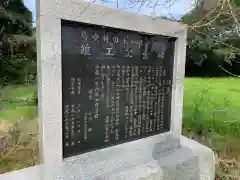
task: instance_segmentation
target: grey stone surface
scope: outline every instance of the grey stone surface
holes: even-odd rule
[[[74,21],[78,21],[86,23],[112,27],[126,29],[143,32],[155,34],[161,34],[170,36],[174,36],[178,37],[177,32],[185,30],[186,26],[178,22],[170,21],[157,18],[151,18],[145,15],[139,15],[135,13],[125,12],[119,9],[114,8],[110,8],[99,4],[94,4],[88,1],[80,0],[53,0],[49,1],[45,0],[41,0],[43,1],[38,1],[38,6],[37,13],[38,17],[41,16],[46,16],[51,18],[71,20]]]
[[[71,158],[61,164],[52,175],[52,180],[213,180],[215,173],[215,158],[212,150],[194,141],[181,136],[179,141],[181,142],[179,147],[175,147],[171,150],[164,148],[156,142],[155,145],[150,143],[148,144],[143,144],[144,142],[138,142],[131,144],[133,151],[130,147],[128,152],[122,152],[121,146],[115,147],[115,150],[111,149],[99,150],[99,157],[96,157],[97,154],[86,154],[84,158],[75,159]],[[32,180],[34,176],[36,180],[47,180],[42,177],[42,171],[43,165],[34,167],[10,173],[0,176],[0,180]],[[164,139],[167,141],[172,141],[169,139]],[[144,150],[141,150],[141,145]],[[167,143],[163,141],[162,144]],[[167,136],[172,138],[171,135]]]
[[[35,166],[23,169],[16,171],[11,172],[0,175],[0,180],[41,180],[40,177],[41,171],[40,173],[41,169],[41,165],[37,165]]]
[[[156,154],[180,148],[180,138],[176,136],[172,133],[168,132],[163,134],[157,135],[151,137],[145,138],[130,142],[107,148],[94,151],[77,156],[65,159],[57,166],[51,167],[51,171],[44,169],[45,179],[52,179],[58,176],[62,179],[73,176],[74,178],[81,177],[85,177],[88,179],[95,177],[102,173],[105,173],[119,169],[129,168],[137,166],[139,164],[145,163],[153,159],[152,151],[155,149]],[[60,172],[64,172],[62,176]],[[47,166],[42,166],[44,168]]]
[[[185,58],[186,40],[186,34],[187,30],[186,26],[180,23],[176,22],[159,19],[154,19],[148,16],[138,15],[132,13],[120,11],[119,9],[108,8],[104,6],[80,0],[39,0],[37,3],[37,41],[38,63],[39,110],[40,119],[41,147],[41,158],[45,168],[46,172],[53,172],[55,167],[60,166],[62,162],[62,124],[61,105],[62,101],[61,74],[61,19],[64,19],[105,26],[109,26],[118,28],[131,30],[151,34],[156,34],[172,36],[177,38],[175,47],[173,79],[172,102],[171,127],[171,132],[177,135],[181,134],[182,101]]]

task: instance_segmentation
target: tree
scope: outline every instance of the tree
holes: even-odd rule
[[[230,65],[236,64],[240,53],[239,41],[240,37],[240,25],[239,21],[240,15],[240,0],[188,0],[189,7],[191,3],[192,10],[181,19],[181,21],[188,25],[189,32],[188,33],[188,51],[187,49],[188,59],[192,60],[196,65],[201,66],[204,61],[206,60],[210,61],[220,68],[224,64],[228,63]],[[153,16],[162,18],[163,16],[161,12],[162,8],[169,10],[169,14],[164,14],[165,18],[170,19],[177,19],[170,13],[171,9],[179,0],[122,0],[124,1],[117,0],[113,1],[107,0],[100,0],[100,2],[106,5],[110,2],[111,6],[115,3],[117,8],[134,11],[138,13],[142,10]],[[96,0],[92,1],[96,3]],[[185,1],[187,4],[187,0]]]
[[[6,82],[20,79],[22,72],[19,72],[27,66],[29,66],[30,60],[36,60],[35,41],[35,37],[32,36],[32,29],[33,31],[32,22],[32,13],[24,5],[23,0],[5,0],[0,2],[0,57],[1,55],[0,62],[0,70],[1,68],[0,76],[0,80]]]
[[[219,1],[215,7],[207,9],[205,9],[203,4],[199,3],[189,14],[185,15],[182,19],[183,22],[189,25],[188,40],[187,56],[187,60],[193,61],[197,65],[201,66],[204,61],[212,61],[208,63],[210,63],[218,67],[218,71],[219,70],[223,71],[229,75],[239,76],[229,71],[234,69],[237,74],[240,74],[239,60],[240,54],[240,35],[239,31],[240,25],[239,26],[240,8],[240,1],[237,2],[228,0],[222,0],[224,1]],[[225,69],[224,67],[228,67],[229,70]]]

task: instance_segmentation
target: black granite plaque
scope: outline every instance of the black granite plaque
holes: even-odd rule
[[[171,106],[171,100],[174,46],[175,42],[174,38],[152,35],[142,34],[138,32],[124,30],[78,23],[62,20],[62,98],[63,102],[62,106],[63,114],[63,158],[110,146],[134,140],[169,131],[170,126]]]

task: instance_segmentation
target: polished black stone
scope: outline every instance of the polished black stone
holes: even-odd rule
[[[62,20],[62,85],[63,149],[63,158],[68,157],[126,142],[169,131],[170,127],[172,83],[175,38],[145,34],[137,32],[79,23]]]

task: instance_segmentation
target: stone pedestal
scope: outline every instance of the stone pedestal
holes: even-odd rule
[[[181,137],[181,141],[180,148],[170,150],[166,152],[158,153],[158,148],[153,151],[153,158],[150,162],[139,165],[138,166],[123,170],[121,172],[115,173],[115,172],[107,174],[98,179],[119,180],[172,180],[213,180],[215,176],[215,158],[214,154],[212,150],[192,140],[188,139],[184,137]]]
[[[212,150],[192,140],[186,138],[182,136],[179,138],[170,133],[159,135],[112,147],[92,152],[64,160],[61,165],[57,166],[50,171],[43,170],[43,165],[41,165],[7,174],[1,176],[0,180],[32,180],[32,176],[36,180],[214,180],[215,172],[215,157]]]

